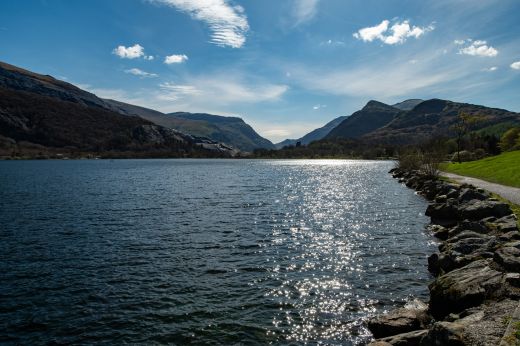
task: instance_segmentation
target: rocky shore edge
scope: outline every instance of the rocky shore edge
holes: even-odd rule
[[[375,339],[369,346],[398,345],[520,345],[520,235],[516,217],[508,205],[492,197],[490,193],[470,185],[460,185],[432,178],[419,171],[394,169],[389,172],[402,183],[415,190],[430,202],[425,214],[432,219],[426,230],[440,240],[439,251],[428,258],[428,268],[435,278],[429,286],[430,300],[426,303],[416,300],[401,308],[368,320],[367,324]]]

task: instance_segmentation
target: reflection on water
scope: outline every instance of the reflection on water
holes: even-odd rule
[[[256,344],[320,342],[328,344],[363,344],[369,335],[362,322],[367,315],[385,310],[412,297],[426,297],[428,276],[425,260],[434,245],[423,231],[425,201],[397,183],[386,173],[393,165],[388,162],[325,160],[252,161],[216,160],[128,160],[123,161],[82,161],[0,162],[0,271],[4,273],[0,285],[0,342],[23,343],[46,342],[69,343],[182,343],[221,344],[240,342]]]

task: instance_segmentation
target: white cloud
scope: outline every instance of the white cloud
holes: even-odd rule
[[[229,0],[198,0],[194,1],[190,0],[150,0],[152,1],[174,7],[183,12],[187,13],[196,19],[204,22],[208,25],[212,32],[211,42],[220,46],[228,46],[234,48],[239,48],[243,46],[246,40],[245,35],[249,29],[249,25],[243,7],[236,5],[231,5]]]
[[[498,68],[497,66],[493,66],[488,68],[483,69],[483,71],[488,72],[493,72],[497,70]]]
[[[434,26],[432,25],[425,27],[411,26],[408,20],[401,22],[396,22],[389,28],[390,22],[389,20],[384,20],[379,24],[372,27],[366,27],[353,34],[354,38],[367,42],[371,42],[377,39],[386,44],[391,45],[404,43],[408,38],[412,37],[417,39],[428,32],[434,30]]]
[[[454,44],[458,45],[462,45],[466,43],[466,40],[462,40],[456,39],[458,40],[454,40]]]
[[[361,29],[357,32],[353,34],[354,37],[361,40],[371,42],[376,39],[379,39],[384,40],[384,38],[383,33],[387,31],[388,29],[389,21],[387,20],[383,20],[380,24],[372,27],[368,27]]]
[[[142,57],[145,57],[144,49],[145,48],[138,44],[135,44],[135,45],[127,47],[121,45],[117,47],[113,50],[113,53],[121,58],[130,59],[134,59]]]
[[[188,60],[188,56],[187,56],[183,54],[179,55],[173,54],[175,55],[166,56],[164,60],[164,63],[167,64],[171,64],[182,63]]]
[[[516,61],[518,62],[513,62],[510,66],[511,68],[516,70],[520,70],[520,61]]]
[[[133,68],[126,70],[123,72],[130,74],[144,78],[149,78],[158,77],[158,75],[154,73],[149,73],[144,71],[137,68]]]
[[[318,110],[322,108],[326,108],[328,106],[326,105],[319,104],[314,106],[313,105],[313,110]]]
[[[293,7],[293,15],[296,21],[295,26],[308,21],[312,19],[316,15],[317,11],[317,6],[320,0],[295,0]]]
[[[490,57],[494,57],[498,55],[498,50],[491,46],[488,46],[486,41],[481,40],[477,40],[473,41],[468,39],[469,45],[460,49],[458,54],[465,55],[475,56]]]

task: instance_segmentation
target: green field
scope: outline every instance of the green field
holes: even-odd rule
[[[461,175],[473,177],[500,184],[517,187],[520,187],[520,151],[514,151],[510,152],[506,152],[499,155],[487,158],[481,160],[461,163],[451,163],[441,165],[441,169],[445,171]]]

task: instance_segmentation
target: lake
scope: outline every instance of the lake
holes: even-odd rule
[[[396,181],[387,173],[394,163],[384,161],[325,160],[182,160],[0,161],[0,344],[122,344],[305,344],[365,344],[370,335],[362,322],[366,317],[402,304],[413,297],[428,299],[427,283],[431,278],[427,270],[427,257],[436,247],[432,237],[424,231],[426,201]]]

